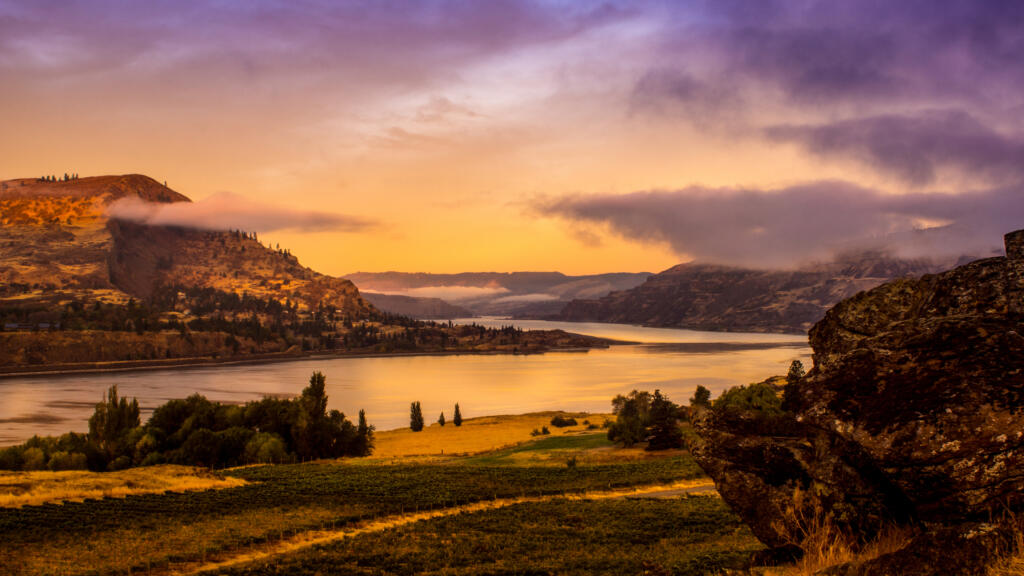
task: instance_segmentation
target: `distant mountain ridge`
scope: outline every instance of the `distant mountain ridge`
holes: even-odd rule
[[[452,274],[408,273],[391,271],[378,273],[358,272],[344,276],[363,290],[380,294],[399,295],[414,299],[425,298],[438,298],[468,310],[477,315],[505,315],[521,317],[537,317],[558,313],[566,303],[577,298],[597,298],[616,290],[622,290],[638,286],[649,277],[650,273],[614,273],[572,276],[557,272],[472,272]],[[387,304],[382,303],[383,309],[388,311]]]
[[[831,262],[806,266],[795,270],[757,270],[696,263],[681,264],[650,277],[645,283],[632,289],[613,292],[601,298],[574,300],[550,318],[559,320],[622,323],[706,330],[799,333],[805,332],[839,301],[893,279],[940,272],[956,265],[954,261],[945,262],[920,259],[900,259],[878,252],[842,256]]]
[[[424,298],[368,292],[362,291],[361,295],[374,306],[383,311],[419,319],[431,320],[463,318],[472,317],[473,313],[468,309],[451,304],[439,298]]]

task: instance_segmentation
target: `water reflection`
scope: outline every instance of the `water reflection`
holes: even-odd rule
[[[197,392],[219,402],[241,403],[268,395],[297,395],[315,369],[326,373],[330,407],[352,415],[364,407],[371,422],[381,429],[406,426],[410,401],[420,400],[427,420],[434,421],[443,409],[449,419],[455,402],[459,402],[464,417],[556,409],[608,412],[612,396],[635,389],[660,389],[676,402],[685,403],[699,384],[717,393],[731,386],[757,381],[774,374],[784,374],[794,358],[811,364],[805,336],[714,333],[614,325],[514,321],[524,328],[556,327],[615,339],[661,343],[615,346],[608,349],[523,356],[497,355],[472,355],[310,359],[270,364],[240,365],[38,378],[0,379],[0,446],[23,441],[34,434],[48,435],[87,430],[87,419],[109,385],[117,384],[123,395],[139,398],[144,421],[156,405]],[[511,320],[474,319],[478,323],[510,324]]]

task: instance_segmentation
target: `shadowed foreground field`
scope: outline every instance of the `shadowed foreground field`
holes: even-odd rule
[[[577,501],[560,498],[545,502],[520,504],[496,510],[447,517],[356,537],[277,558],[227,570],[221,573],[239,576],[341,574],[366,575],[456,574],[463,575],[505,574],[667,574],[690,575],[713,574],[724,568],[740,566],[761,545],[717,497],[695,496],[663,500],[640,498]]]
[[[122,496],[0,509],[0,574],[188,574],[212,567],[212,573],[266,574],[317,573],[319,562],[331,562],[343,572],[360,574],[549,572],[560,573],[638,573],[653,565],[664,573],[701,574],[727,564],[735,564],[759,545],[716,497],[680,497],[651,500],[622,499],[622,488],[706,484],[703,474],[686,452],[649,453],[612,447],[601,431],[581,431],[582,425],[498,451],[459,457],[373,458],[240,468],[197,476],[231,487],[188,492],[152,491]],[[19,489],[28,492],[35,481],[52,493],[60,489],[61,476],[38,472]],[[507,417],[493,429],[510,426],[516,430],[535,423],[537,414],[521,418]],[[98,474],[75,482],[118,479],[114,474]],[[137,487],[137,481],[121,477],[122,488]],[[317,549],[310,545],[318,537],[328,543]],[[76,495],[74,482],[65,487],[68,497]],[[469,437],[474,428],[464,425],[459,431]],[[235,559],[230,569],[215,563]],[[110,494],[124,494],[109,486]],[[151,474],[160,469],[139,470]]]

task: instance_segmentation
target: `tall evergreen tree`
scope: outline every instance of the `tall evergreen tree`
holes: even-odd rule
[[[417,432],[422,430],[424,426],[424,420],[422,414],[421,406],[419,401],[411,402],[410,413],[410,427],[412,431]]]
[[[442,427],[446,425],[446,420],[443,412],[442,410],[439,417],[438,422]]]
[[[800,386],[803,381],[806,374],[802,362],[798,360],[793,360],[786,377],[786,383],[783,390],[782,409],[791,412],[799,410],[800,406]]]
[[[331,451],[333,427],[327,413],[327,396],[325,392],[325,376],[318,371],[311,375],[309,385],[302,392],[298,402],[299,406],[299,412],[297,421],[293,427],[292,433],[294,438],[296,451],[301,458],[320,458],[333,455]]]
[[[682,447],[682,432],[678,425],[679,413],[679,408],[666,397],[661,394],[660,390],[656,390],[651,401],[649,415],[649,425],[648,429],[649,435],[647,450],[662,450]]]
[[[357,455],[365,456],[371,454],[374,446],[374,426],[368,425],[364,409],[360,409],[359,414],[357,432],[358,437],[357,442]]]
[[[454,409],[453,422],[456,427],[460,427],[462,423],[463,419],[461,413],[460,408],[457,402]]]

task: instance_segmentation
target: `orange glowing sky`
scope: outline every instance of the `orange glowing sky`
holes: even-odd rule
[[[822,197],[856,203],[870,196],[862,227],[875,239],[897,237],[933,221],[984,247],[1024,213],[1012,200],[1022,175],[1021,68],[996,58],[1020,42],[1020,20],[951,1],[947,9],[865,7],[864,15],[814,2],[744,3],[700,3],[683,10],[670,3],[479,2],[355,3],[282,2],[60,3],[0,1],[0,179],[74,171],[83,175],[144,173],[199,201],[225,191],[259,202],[362,218],[375,225],[354,231],[263,230],[260,238],[289,247],[305,264],[328,274],[389,270],[433,272],[551,270],[580,274],[619,271],[659,271],[695,256],[748,264],[734,255],[773,245],[771,221],[735,221],[736,206],[700,212],[712,196],[737,199],[736,189],[785,203],[793,186],[819,185]],[[799,245],[850,246],[857,235],[828,236],[833,224],[803,230]],[[670,191],[684,208],[650,211],[636,193]],[[957,219],[965,211],[942,198],[977,193],[983,214],[970,222]],[[706,223],[708,244],[748,243],[721,253],[679,232]],[[836,203],[812,203],[799,222],[812,222]],[[971,44],[973,27],[991,26],[992,43]],[[952,25],[942,43],[928,35],[930,25]],[[915,145],[889,150],[878,133]],[[602,212],[591,200],[613,200]],[[908,197],[896,206],[885,198]],[[947,78],[954,63],[958,80]]]

